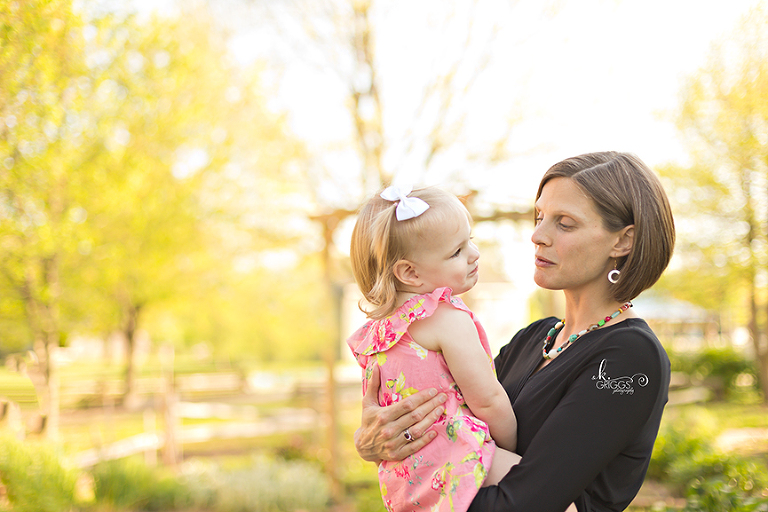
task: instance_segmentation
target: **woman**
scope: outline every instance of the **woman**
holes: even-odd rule
[[[562,512],[573,501],[579,511],[623,511],[636,495],[644,479],[667,396],[670,364],[663,348],[646,323],[633,312],[630,301],[657,281],[671,258],[674,242],[674,223],[667,199],[658,179],[635,155],[610,152],[582,155],[554,164],[543,177],[536,197],[536,227],[531,238],[535,246],[535,282],[544,289],[562,290],[565,297],[565,319],[540,319],[516,334],[495,359],[497,376],[509,396],[518,419],[518,451],[521,459],[497,485],[480,489],[469,511],[513,511]],[[400,460],[413,454],[435,437],[429,427],[443,413],[444,394],[427,389],[388,407],[377,406],[378,375],[374,372],[364,400],[362,426],[355,435],[356,449],[365,460]]]

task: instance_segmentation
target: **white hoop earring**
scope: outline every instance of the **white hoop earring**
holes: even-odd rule
[[[607,278],[612,284],[616,284],[618,282],[620,275],[620,271],[616,269],[613,269],[608,273]]]

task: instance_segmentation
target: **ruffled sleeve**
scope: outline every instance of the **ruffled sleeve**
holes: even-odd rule
[[[446,302],[465,311],[470,312],[461,300],[451,296],[452,291],[449,287],[439,288],[428,294],[414,296],[407,301],[390,316],[381,320],[367,322],[346,341],[356,356],[373,354],[387,350],[397,343],[407,331],[409,325],[415,321],[432,315],[437,308],[440,302]]]

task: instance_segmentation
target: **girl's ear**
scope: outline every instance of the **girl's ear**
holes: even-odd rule
[[[420,283],[417,269],[414,263],[405,259],[401,259],[394,264],[393,269],[394,275],[398,281],[407,286],[418,286]]]
[[[633,246],[635,230],[633,225],[629,225],[624,228],[618,233],[618,237],[610,255],[610,257],[615,258],[626,256],[630,253]]]

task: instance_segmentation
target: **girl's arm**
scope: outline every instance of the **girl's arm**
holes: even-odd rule
[[[441,351],[465,401],[475,416],[489,425],[491,435],[499,446],[510,451],[515,451],[517,440],[517,422],[508,396],[493,372],[489,356],[482,347],[476,327],[469,314],[446,304],[440,304],[432,316],[413,323],[409,329],[414,341],[430,350]]]

